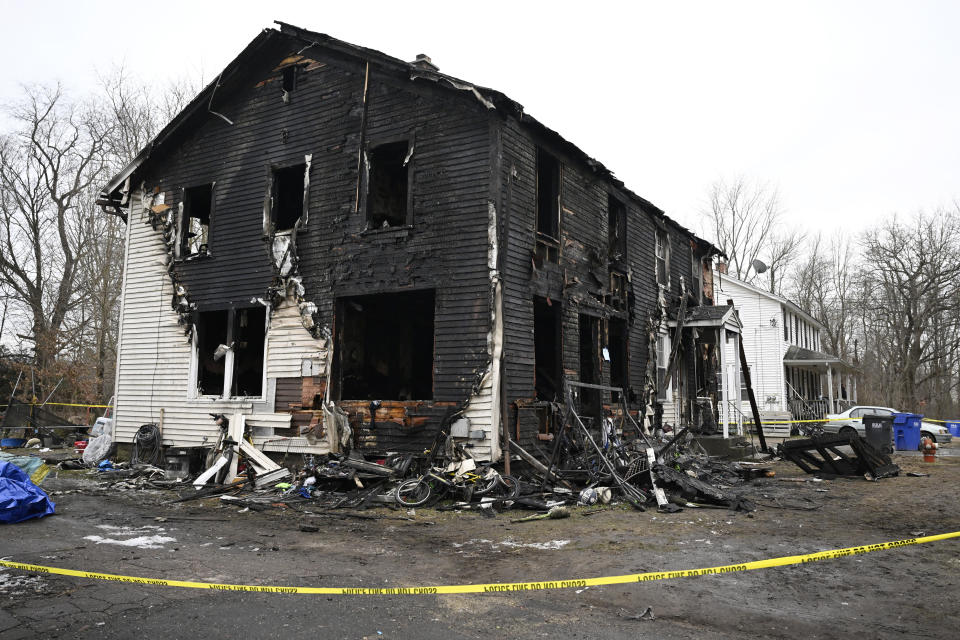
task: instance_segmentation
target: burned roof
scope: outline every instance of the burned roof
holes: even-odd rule
[[[606,180],[645,210],[688,235],[707,250],[708,255],[723,254],[719,249],[670,218],[660,208],[631,190],[604,165],[526,112],[521,104],[496,90],[475,85],[439,71],[431,64],[424,64],[421,58],[413,62],[407,62],[376,50],[345,42],[323,33],[315,32],[275,20],[280,29],[266,28],[206,87],[122,170],[110,180],[101,192],[98,203],[104,206],[117,206],[123,204],[120,198],[121,187],[142,167],[156,150],[193,116],[204,111],[213,113],[213,100],[216,89],[243,67],[240,62],[261,48],[270,40],[280,35],[296,38],[305,44],[301,52],[313,47],[322,47],[406,74],[410,82],[429,81],[454,91],[461,91],[473,95],[485,108],[515,117],[520,123],[538,132],[585,165],[596,175]]]

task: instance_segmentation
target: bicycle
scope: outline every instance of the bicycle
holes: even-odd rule
[[[395,496],[396,501],[400,506],[411,507],[421,506],[432,500],[437,501],[448,495],[459,495],[469,502],[475,496],[491,496],[505,500],[516,498],[519,494],[519,482],[511,476],[501,474],[489,465],[485,465],[477,469],[465,471],[449,470],[439,467],[433,467],[421,476],[403,481],[398,485]]]

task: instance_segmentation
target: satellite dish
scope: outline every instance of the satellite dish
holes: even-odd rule
[[[766,264],[758,259],[752,261],[751,265],[757,274],[761,274],[765,272],[768,268]]]

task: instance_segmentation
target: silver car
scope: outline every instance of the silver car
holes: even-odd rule
[[[860,437],[865,437],[865,429],[862,423],[862,416],[867,415],[874,415],[890,417],[898,411],[888,407],[864,406],[855,406],[839,414],[826,415],[827,421],[823,428],[825,433],[845,433],[849,430],[854,430]],[[929,437],[938,444],[945,444],[950,442],[953,436],[945,427],[929,422],[921,421],[921,437]]]

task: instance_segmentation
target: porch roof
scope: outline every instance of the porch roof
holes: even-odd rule
[[[742,326],[735,309],[732,305],[700,305],[688,310],[684,320],[684,327],[709,327],[718,328],[725,327],[730,331],[739,333]],[[675,319],[669,319],[667,325],[675,328],[677,323]]]
[[[833,355],[807,349],[794,345],[789,347],[783,358],[783,363],[786,365],[804,367],[817,369],[821,368],[825,370],[828,366],[835,370],[843,370],[851,372],[857,371],[855,367],[838,357]]]

